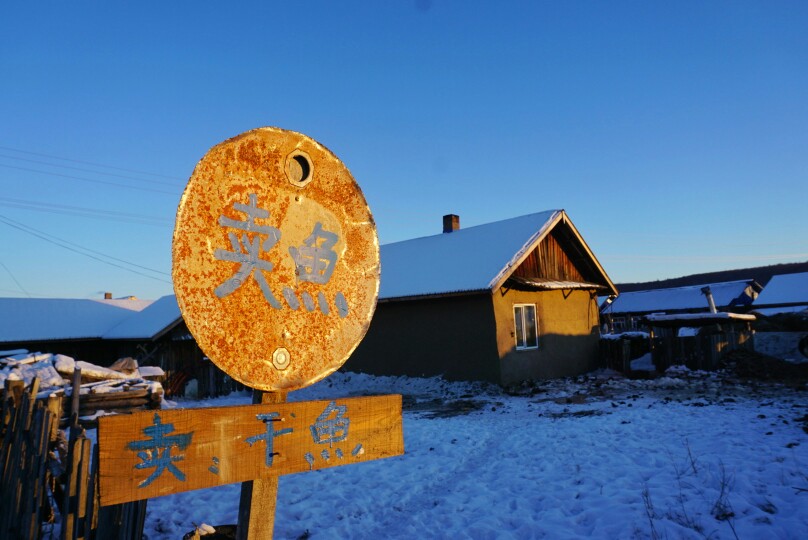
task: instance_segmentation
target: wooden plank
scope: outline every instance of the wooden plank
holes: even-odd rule
[[[277,497],[278,477],[275,476],[242,483],[236,536],[237,540],[251,540],[272,539],[274,530],[274,521]],[[263,392],[255,390],[253,394],[253,404],[278,404],[286,402],[286,392]]]
[[[101,417],[98,428],[100,496],[102,506],[209,487],[355,463],[399,455],[404,451],[400,395],[388,395],[270,405],[266,404],[218,408],[165,410]]]
[[[80,404],[81,371],[81,368],[76,367],[73,373],[71,397],[70,420],[70,424],[71,428],[78,426],[78,420]]]
[[[83,447],[82,442],[85,438],[84,430],[77,427],[70,427],[70,436],[69,449],[67,458],[68,462],[64,499],[62,510],[63,516],[60,540],[71,540],[75,538],[76,528],[77,513],[79,505],[78,499],[81,489],[79,483],[79,479],[81,471],[81,462],[83,455]]]
[[[12,437],[8,449],[8,453],[5,458],[3,477],[0,481],[0,492],[3,498],[2,511],[0,515],[0,537],[14,537],[23,535],[19,529],[20,517],[19,511],[21,506],[24,476],[21,465],[26,455],[26,432],[22,427],[28,422],[27,417],[29,409],[28,405],[30,396],[23,392],[16,402],[16,407],[10,423]]]
[[[31,505],[31,511],[25,516],[28,521],[27,526],[27,532],[28,538],[38,538],[42,519],[42,510],[45,500],[47,460],[49,438],[54,418],[41,402],[39,402],[36,411],[38,421],[34,424],[38,426],[33,433],[32,464],[28,476],[28,481],[32,486],[33,493],[29,500]]]

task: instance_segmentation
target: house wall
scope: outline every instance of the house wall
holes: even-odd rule
[[[496,324],[496,337],[500,360],[501,382],[507,384],[528,380],[552,378],[581,374],[597,368],[599,361],[599,314],[596,296],[585,290],[520,291],[504,289],[494,294],[493,301]],[[535,304],[538,321],[539,349],[515,350],[515,325],[513,308],[514,304]]]
[[[382,375],[432,376],[441,375],[448,379],[461,380],[485,380],[499,383],[498,354],[490,292],[482,294],[414,300],[383,302],[378,305],[367,334],[356,350],[343,367],[342,371],[356,371]]]

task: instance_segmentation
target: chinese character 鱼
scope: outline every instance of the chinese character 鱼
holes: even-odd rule
[[[135,465],[135,469],[142,469],[155,468],[154,472],[147,478],[138,484],[138,487],[145,487],[161,475],[164,470],[169,470],[179,481],[185,481],[185,475],[174,463],[185,459],[182,455],[171,456],[171,448],[176,447],[180,450],[184,450],[190,445],[193,433],[170,435],[174,430],[174,424],[163,424],[159,414],[155,413],[152,425],[143,429],[144,434],[151,437],[147,440],[129,442],[127,446],[130,450],[135,451],[142,462]]]
[[[320,284],[324,284],[328,282],[334,270],[337,258],[337,253],[331,249],[338,240],[337,234],[324,230],[321,223],[317,222],[312,232],[304,241],[304,246],[297,248],[289,246],[289,251],[296,265],[299,280]]]
[[[331,401],[324,410],[317,418],[314,424],[310,426],[312,436],[315,443],[320,444],[328,443],[330,447],[334,443],[343,441],[348,437],[349,419],[344,416],[347,410],[347,405],[337,406],[335,401]]]

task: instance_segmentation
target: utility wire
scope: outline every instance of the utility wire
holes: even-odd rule
[[[172,221],[168,219],[116,211],[102,210],[75,206],[54,204],[27,200],[4,197],[0,197],[0,206],[10,207],[49,213],[54,214],[60,214],[99,219],[134,223],[159,226],[170,226]]]
[[[53,159],[55,159],[86,165],[105,168],[127,172],[165,178],[175,180],[183,180],[180,178],[161,174],[142,171],[124,168],[85,161],[51,155],[23,150],[2,146],[0,146],[1,150],[9,151]]]
[[[30,293],[24,288],[11,271],[2,261],[0,261],[0,265],[2,265],[2,266],[11,277],[12,279],[21,291],[26,294],[26,296],[30,298],[32,297]]]
[[[110,177],[114,177],[139,181],[154,184],[174,187],[178,187],[176,182],[169,182],[157,180],[151,180],[125,175],[107,172],[101,172],[90,169],[55,164],[44,161],[6,155],[0,154],[0,158],[9,159],[53,167],[83,172],[88,172],[92,174],[99,174]]]
[[[0,215],[0,223],[4,223],[9,226],[68,250],[111,266],[119,268],[145,277],[166,283],[171,283],[171,281],[135,270],[110,261],[116,261],[162,275],[169,276],[169,273],[143,266],[133,262],[120,259],[51,235],[37,230],[2,215]],[[110,260],[105,260],[103,257]]]
[[[143,191],[167,194],[177,196],[180,188],[178,187],[177,191],[169,191],[120,183],[87,178],[39,170],[3,164],[0,164],[0,167],[48,175],[78,180],[87,182],[126,188]]]

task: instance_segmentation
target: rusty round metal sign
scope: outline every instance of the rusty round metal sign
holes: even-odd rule
[[[247,386],[264,391],[293,390],[308,386],[340,368],[365,335],[377,302],[380,275],[379,248],[375,224],[360,188],[342,162],[326,148],[305,135],[276,128],[260,128],[239,135],[212,148],[195,167],[178,207],[172,247],[174,289],[184,320],[203,352],[224,372]]]

